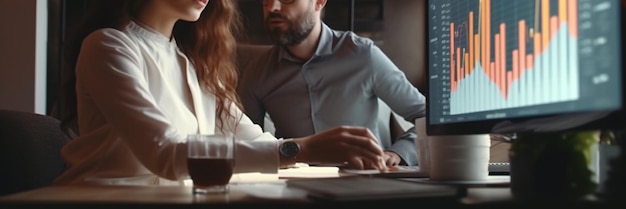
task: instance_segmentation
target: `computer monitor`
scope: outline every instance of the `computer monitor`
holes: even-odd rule
[[[623,12],[625,1],[615,0],[525,0],[509,1],[487,0],[428,0],[427,11],[428,51],[427,134],[432,135],[444,135],[533,132],[546,132],[593,128],[612,128],[625,125],[624,102],[624,44],[621,37],[625,35],[623,28],[624,17]]]

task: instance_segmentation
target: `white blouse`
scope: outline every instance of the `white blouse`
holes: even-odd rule
[[[186,135],[194,133],[212,134],[218,130],[216,124],[216,99],[214,95],[201,90],[193,67],[185,55],[179,51],[175,41],[147,27],[131,21],[122,31],[110,28],[97,30],[84,39],[76,67],[76,88],[78,104],[78,120],[80,136],[74,139],[62,149],[62,155],[70,167],[56,180],[56,184],[88,183],[105,184],[164,184],[179,183],[188,178],[186,162]],[[279,158],[277,150],[277,139],[269,133],[265,133],[236,107],[232,109],[235,115],[241,115],[235,136],[237,140],[235,160],[235,172],[251,172],[276,173],[279,166]]]

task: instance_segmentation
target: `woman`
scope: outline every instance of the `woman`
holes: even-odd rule
[[[269,133],[263,133],[260,127],[254,124],[242,113],[235,89],[237,78],[234,62],[235,39],[232,25],[238,25],[235,1],[229,0],[118,0],[96,0],[79,30],[73,46],[70,46],[71,70],[70,88],[66,93],[63,120],[65,126],[76,120],[78,135],[62,149],[62,155],[69,165],[69,169],[56,180],[56,184],[76,184],[85,183],[108,184],[162,184],[179,183],[188,178],[186,163],[186,135],[194,133],[212,134],[217,133],[232,133],[238,138],[235,172],[276,172],[278,168],[298,162],[313,163],[346,163],[352,167],[386,169],[382,160],[382,152],[370,131],[360,127],[339,127],[316,135],[290,140],[300,147],[295,156],[284,156],[279,154],[278,147],[289,140],[278,140]]]

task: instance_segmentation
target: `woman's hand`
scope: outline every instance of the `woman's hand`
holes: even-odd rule
[[[385,163],[382,150],[375,137],[369,129],[363,127],[347,126],[341,126],[317,134],[305,137],[292,139],[301,145],[301,152],[299,155],[300,160],[310,164],[347,164],[347,166],[356,169],[372,169],[387,170]]]

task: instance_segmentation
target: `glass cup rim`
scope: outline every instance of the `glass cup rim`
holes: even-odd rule
[[[214,156],[209,156],[199,155],[194,151],[198,151],[198,149],[195,142],[199,142],[201,143],[204,141],[211,141],[207,138],[216,138],[214,137],[225,139],[220,141],[228,142],[222,144],[230,144],[228,150],[228,156],[219,156],[218,158],[226,157],[229,158],[234,158],[236,150],[235,149],[235,138],[231,135],[209,134],[189,134],[186,141],[187,147],[187,158],[217,158]],[[209,148],[204,148],[207,149]]]

